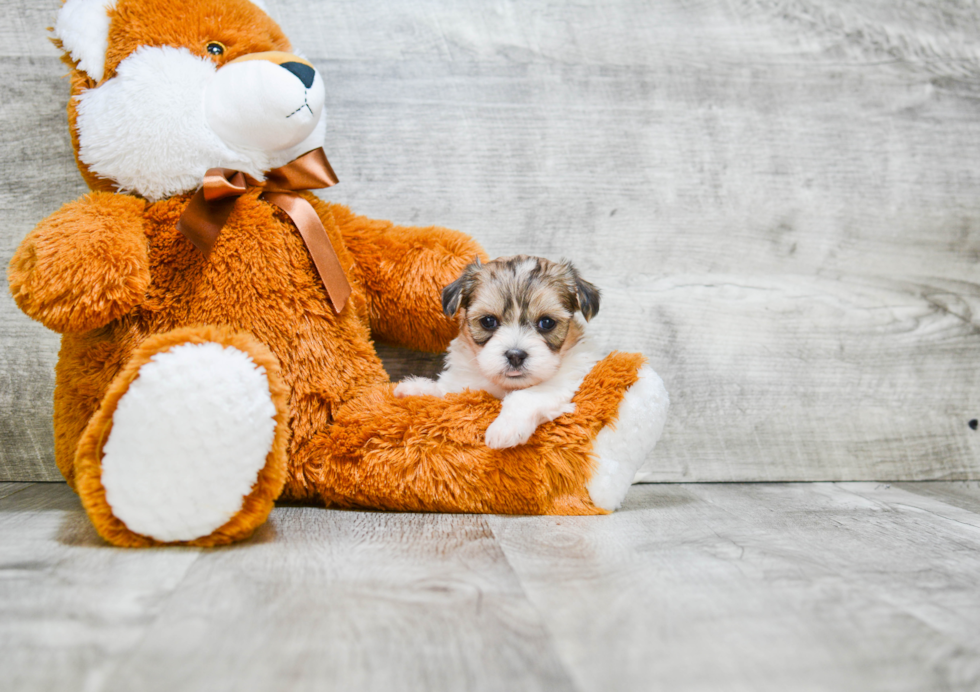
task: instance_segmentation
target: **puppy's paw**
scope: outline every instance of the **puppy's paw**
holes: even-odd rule
[[[435,396],[439,397],[443,396],[443,392],[437,381],[424,378],[416,377],[412,377],[404,380],[397,385],[394,390],[394,395],[399,398],[414,396]]]
[[[562,405],[556,405],[550,408],[545,409],[539,412],[542,418],[547,421],[552,421],[564,414],[571,414],[575,412],[576,408],[575,404],[570,402]]]
[[[485,439],[487,446],[493,449],[505,449],[526,443],[533,434],[537,427],[533,418],[526,417],[522,418],[501,415],[488,427]]]

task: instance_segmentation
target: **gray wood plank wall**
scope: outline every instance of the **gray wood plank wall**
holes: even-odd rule
[[[980,3],[865,0],[541,1],[424,0],[413,2],[271,0],[269,7],[296,45],[325,75],[330,113],[327,151],[343,182],[323,195],[375,217],[460,228],[477,237],[493,255],[521,252],[573,259],[604,292],[604,305],[591,330],[605,349],[643,350],[666,381],[674,402],[663,440],[645,469],[646,480],[980,479],[980,435],[967,424],[980,416],[980,194]],[[44,39],[58,1],[1,0],[0,30],[0,161],[5,183],[0,189],[0,260],[4,265],[32,224],[85,189],[72,164],[63,112],[67,91],[55,50]],[[53,479],[50,398],[58,338],[22,316],[5,293],[0,298],[0,479]],[[388,351],[392,373],[433,367],[434,362]]]

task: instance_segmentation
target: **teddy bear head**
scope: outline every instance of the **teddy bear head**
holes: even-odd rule
[[[264,172],[285,164],[323,143],[325,90],[321,76],[309,61],[292,53],[288,39],[257,2],[246,0],[66,0],[51,31],[71,70],[72,95],[67,109],[77,163],[90,187],[131,192],[153,201],[197,189],[209,167],[234,168],[261,180]]]

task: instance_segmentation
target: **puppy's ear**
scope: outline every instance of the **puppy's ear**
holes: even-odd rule
[[[598,313],[600,305],[600,293],[599,289],[576,274],[575,283],[575,289],[578,300],[579,307],[585,320],[588,321]]]
[[[574,292],[579,309],[586,321],[590,321],[599,311],[600,301],[600,292],[598,288],[586,280],[582,279],[574,265],[568,259],[562,259],[559,266],[565,275],[565,279]]]
[[[482,265],[477,255],[474,262],[465,267],[460,277],[444,288],[442,292],[442,306],[444,314],[448,317],[453,317],[458,311],[464,298],[468,296],[471,291],[473,282],[473,277]]]
[[[459,309],[463,287],[466,278],[465,274],[444,288],[442,292],[442,306],[444,314],[448,317],[453,317]]]

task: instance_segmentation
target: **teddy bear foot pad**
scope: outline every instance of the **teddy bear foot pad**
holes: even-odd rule
[[[669,405],[669,397],[661,377],[650,366],[642,366],[638,372],[638,380],[626,392],[620,404],[616,424],[603,428],[596,437],[593,452],[596,462],[596,469],[587,487],[591,500],[596,506],[608,511],[613,511],[619,508],[637,472],[657,444],[663,431]]]
[[[191,541],[212,534],[239,513],[258,480],[275,442],[277,412],[266,371],[244,351],[223,343],[183,343],[154,354],[142,365],[116,404],[101,453],[101,481],[109,511],[131,532],[163,543]]]

